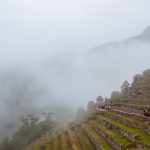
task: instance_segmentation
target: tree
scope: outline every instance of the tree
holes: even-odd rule
[[[35,125],[39,120],[40,119],[33,114],[29,114],[25,116],[21,116],[21,120],[24,126],[28,128]]]
[[[45,120],[48,120],[46,121],[51,120],[51,116],[55,113],[49,112],[44,112]]]
[[[7,139],[9,138],[4,139],[4,140],[0,145],[0,150],[21,150],[26,147],[26,146],[34,141],[38,138],[39,138],[44,134],[49,131],[49,132],[51,131],[53,127],[57,125],[56,122],[52,121],[50,113],[47,114],[44,121],[39,122],[39,118],[37,117],[33,114],[29,114],[25,116],[21,116],[21,121],[23,125],[14,133],[11,140]]]

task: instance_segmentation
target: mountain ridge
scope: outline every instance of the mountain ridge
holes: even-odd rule
[[[98,53],[108,49],[112,49],[116,48],[115,49],[120,47],[125,46],[127,47],[133,45],[137,43],[145,43],[150,44],[150,26],[147,27],[147,28],[142,31],[144,32],[141,32],[141,34],[130,37],[122,41],[118,42],[114,42],[106,43],[101,45],[95,46],[97,47],[92,48],[87,52],[89,53]]]

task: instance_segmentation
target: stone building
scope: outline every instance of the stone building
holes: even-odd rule
[[[120,96],[120,92],[118,91],[113,91],[111,94],[111,99],[115,99],[119,97]]]
[[[96,100],[96,102],[103,102],[104,101],[103,97],[99,96],[98,96]]]
[[[127,89],[128,89],[130,85],[128,81],[126,81],[128,80],[124,81],[123,85],[121,87],[121,92],[123,92]]]
[[[95,105],[94,101],[89,101],[88,103],[88,107],[87,105],[88,109],[91,109],[95,107]]]
[[[100,108],[104,106],[105,105],[103,97],[99,96],[98,96],[96,100],[96,104],[95,102],[96,108]]]

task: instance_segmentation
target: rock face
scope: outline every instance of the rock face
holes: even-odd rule
[[[124,82],[121,92],[116,91],[112,92],[111,98],[107,100],[106,106],[107,105],[111,106],[103,109],[95,108],[96,104],[104,101],[100,95],[96,100],[96,102],[92,101],[89,101],[88,106],[88,111],[80,114],[74,121],[65,123],[60,125],[53,133],[44,135],[34,143],[32,143],[25,148],[25,150],[52,150],[56,149],[67,150],[137,150],[141,149],[150,150],[150,116],[145,115],[150,109],[150,69],[143,71],[143,74],[137,75],[134,76],[134,80],[130,87],[127,82]],[[83,112],[81,108],[78,113]]]

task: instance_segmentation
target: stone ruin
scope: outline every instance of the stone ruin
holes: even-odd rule
[[[131,85],[127,82],[129,81],[125,81],[121,87],[121,92],[117,91],[112,92],[111,96],[112,97],[108,100],[107,105],[109,104],[112,105],[116,105],[116,108],[124,111],[128,111],[131,113],[136,113],[147,116],[150,116],[150,79],[150,69],[146,69],[142,74],[138,74],[133,77],[133,81]]]
[[[150,115],[149,111],[150,105],[150,70],[145,70],[142,74],[134,76],[133,83],[130,85],[126,80],[121,87],[121,92],[117,91],[113,91],[110,99],[104,99],[101,96],[97,97],[96,101],[88,101],[88,111],[85,112],[81,107],[78,111],[79,117],[77,120],[67,123],[63,126],[56,132],[50,135],[46,136],[45,141],[45,148],[42,150],[47,150],[46,145],[51,150],[57,145],[60,147],[58,149],[72,150],[75,146],[79,150],[85,149],[90,150],[95,146],[95,149],[102,150],[129,150],[146,149],[146,150],[150,149]],[[94,109],[96,108],[105,104],[106,110],[104,111],[100,109]],[[37,142],[34,143],[34,146],[41,146],[43,139],[41,138],[39,143]],[[33,149],[32,144],[31,144],[24,150],[29,150]],[[112,105],[108,110],[106,105]],[[87,148],[86,146],[84,140],[88,143]]]
[[[97,108],[101,108],[105,106],[105,101],[103,97],[101,96],[99,96],[96,98],[96,102],[92,101],[89,101],[88,103],[88,107],[86,108],[90,109]]]

